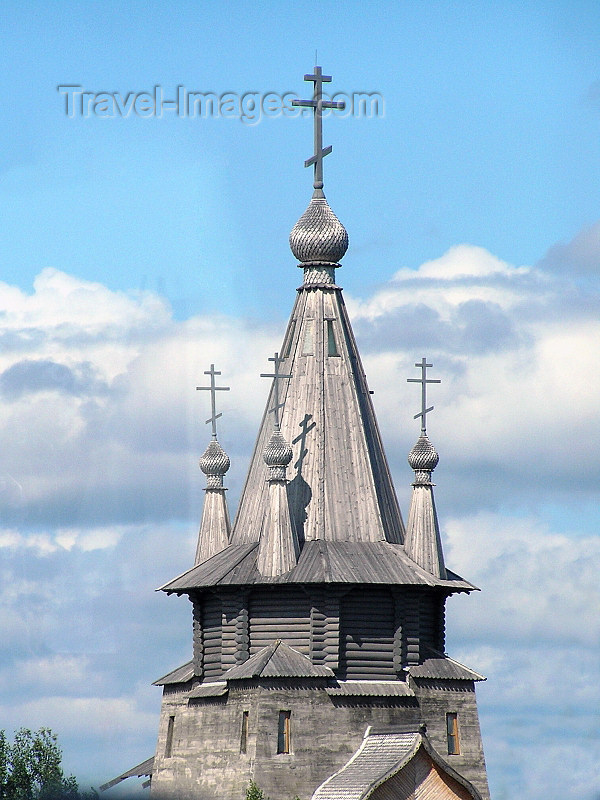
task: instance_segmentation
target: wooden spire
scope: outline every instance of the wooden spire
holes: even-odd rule
[[[223,479],[230,466],[230,460],[217,439],[217,419],[223,415],[216,412],[216,391],[229,391],[229,387],[216,387],[215,376],[222,374],[215,369],[212,363],[210,369],[203,374],[210,376],[210,386],[197,388],[197,390],[209,390],[211,397],[211,417],[205,422],[212,425],[212,438],[199,463],[201,469],[208,479],[195,559],[196,565],[208,559],[228,546],[231,527]]]
[[[439,455],[426,434],[426,414],[433,410],[433,406],[427,408],[426,389],[428,383],[440,383],[440,379],[427,379],[426,370],[432,366],[424,357],[421,362],[414,365],[423,371],[420,379],[407,379],[407,381],[421,383],[421,412],[415,415],[415,419],[421,417],[421,435],[408,456],[409,465],[416,471],[406,531],[405,548],[407,555],[420,566],[436,577],[446,580],[446,574],[439,526],[433,491],[432,473],[439,461]]]
[[[278,380],[278,399],[273,388],[267,402],[267,410],[281,403],[280,420],[281,433],[292,446],[293,456],[288,469],[289,484],[287,488],[291,514],[301,545],[308,540],[403,543],[404,528],[374,413],[370,394],[340,289],[333,283],[304,283],[299,292],[280,352],[281,371],[292,376]],[[260,541],[262,510],[268,505],[262,453],[272,433],[272,425],[265,411],[230,540],[236,545]]]
[[[274,414],[274,422],[273,431],[263,453],[263,459],[268,469],[268,489],[260,533],[260,542],[257,559],[257,567],[261,575],[268,577],[275,577],[290,571],[296,565],[300,551],[294,524],[291,517],[287,491],[286,469],[293,456],[292,449],[280,431],[280,410],[284,404],[279,402],[279,381],[291,378],[291,374],[281,374],[279,370],[282,360],[276,352],[274,358],[268,359],[274,361],[275,367],[274,373],[261,376],[273,378],[274,406],[268,410]]]

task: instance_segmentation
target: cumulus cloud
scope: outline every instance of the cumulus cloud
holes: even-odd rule
[[[81,396],[105,393],[108,387],[105,382],[97,380],[92,366],[88,361],[71,367],[51,360],[24,360],[16,363],[0,374],[0,392],[6,399],[15,400],[25,395],[46,391],[53,391]]]
[[[146,519],[190,518],[192,504],[197,514],[204,482],[192,462],[204,451],[206,406],[195,390],[210,362],[216,362],[237,393],[222,404],[229,418],[233,456],[253,439],[255,421],[266,387],[260,387],[259,374],[268,353],[277,346],[280,335],[268,328],[216,316],[175,323],[165,300],[149,293],[122,293],[48,269],[37,278],[32,295],[0,283],[0,310],[4,322],[5,346],[0,356],[0,448],[3,453],[0,487],[7,522],[63,527],[65,523],[97,526],[104,521],[127,524]]]
[[[427,355],[443,383],[429,392],[436,409],[428,424],[443,459],[436,475],[444,475],[442,494],[456,512],[460,503],[471,508],[530,502],[534,488],[539,502],[548,502],[555,493],[593,497],[600,477],[600,432],[596,423],[597,396],[600,390],[600,351],[593,344],[600,339],[598,316],[600,293],[594,285],[583,293],[568,276],[551,275],[540,268],[513,267],[478,248],[462,245],[416,270],[400,270],[370,298],[348,300],[367,370],[397,483],[406,483],[405,454],[412,444],[409,407],[417,411],[418,398],[404,383],[414,372],[415,356]],[[574,454],[587,466],[574,477],[572,458]]]
[[[575,275],[597,275],[600,264],[600,220],[592,225],[580,231],[567,243],[559,243],[552,246],[538,264],[539,268],[553,272]]]
[[[114,547],[117,542],[132,529],[132,526],[114,526],[83,528],[59,528],[50,532],[28,532],[22,533],[13,529],[0,530],[0,547],[14,550],[27,548],[36,551],[38,555],[48,555],[62,549],[68,551],[75,547],[83,551],[87,551]]]
[[[86,737],[86,759],[70,768],[100,782],[152,754],[160,695],[148,683],[190,658],[190,604],[152,591],[192,562],[205,482],[196,464],[208,441],[206,394],[195,392],[213,362],[232,391],[221,395],[221,439],[233,462],[227,478],[232,513],[246,469],[268,388],[258,376],[284,333],[268,323],[206,315],[176,322],[163,298],[151,293],[122,293],[48,269],[39,275],[30,294],[0,283],[0,453],[0,495],[4,515],[0,537],[0,637],[5,645],[0,660],[0,705],[5,725],[56,726],[66,751]],[[570,724],[570,702],[591,707],[597,700],[591,637],[598,634],[596,575],[600,554],[597,538],[576,530],[577,507],[596,496],[600,469],[600,433],[596,422],[600,375],[598,347],[600,294],[593,286],[584,296],[568,271],[545,264],[515,267],[478,247],[462,244],[415,270],[400,269],[369,298],[347,298],[404,513],[412,476],[404,458],[418,434],[418,394],[405,378],[417,375],[413,364],[426,354],[443,383],[432,388],[429,432],[441,455],[436,491],[448,564],[484,590],[449,602],[449,652],[491,678],[479,691],[490,769],[507,797],[527,782],[529,799],[546,797],[525,768],[542,756],[534,743],[546,737],[550,751],[560,740],[545,723],[548,704]],[[536,513],[548,503],[558,504],[554,527]],[[532,724],[514,746],[514,729],[525,730],[524,707]],[[577,674],[564,679],[566,665],[577,662]],[[120,746],[110,744],[119,729]]]
[[[508,799],[520,795],[533,798],[564,796],[573,769],[586,769],[587,778],[579,782],[575,795],[592,799],[594,782],[589,777],[598,774],[600,740],[588,734],[596,728],[596,710],[600,704],[598,673],[600,629],[600,596],[597,579],[600,569],[600,539],[571,532],[558,534],[537,519],[485,513],[447,521],[445,525],[446,561],[480,585],[483,592],[449,601],[448,630],[450,654],[486,675],[489,681],[477,689],[489,776],[496,796]],[[558,756],[572,760],[567,767],[555,770],[552,760]]]
[[[474,516],[447,520],[444,525],[447,561],[452,567],[487,588],[483,594],[467,604],[461,615],[461,637],[481,636],[485,627],[492,625],[496,636],[511,641],[577,643],[583,645],[591,639],[600,641],[600,593],[596,584],[600,565],[600,537],[553,532],[536,518],[512,517],[483,512]]]

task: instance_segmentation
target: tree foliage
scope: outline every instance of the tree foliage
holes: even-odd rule
[[[265,796],[263,792],[257,785],[253,780],[251,780],[246,791],[246,800],[269,800]]]
[[[0,800],[77,800],[79,795],[77,782],[73,776],[65,777],[61,764],[62,754],[57,737],[49,728],[42,728],[34,732],[26,728],[21,728],[16,732],[12,744],[8,740],[4,731],[0,731]]]
[[[246,790],[246,800],[271,800],[264,793],[257,785],[253,780],[251,780]],[[293,800],[300,800],[297,795]]]

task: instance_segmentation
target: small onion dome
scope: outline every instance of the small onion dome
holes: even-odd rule
[[[292,449],[279,430],[275,430],[271,436],[263,452],[263,458],[266,464],[269,468],[268,480],[285,480],[286,476],[286,468],[292,458]]]
[[[210,488],[217,488],[223,486],[223,476],[229,470],[230,464],[230,459],[216,439],[212,439],[200,460],[199,465],[201,470],[207,477],[207,486]]]
[[[275,430],[272,434],[269,441],[265,447],[263,454],[263,458],[267,466],[287,466],[292,458],[292,449],[283,436],[280,431]]]
[[[422,434],[408,455],[408,462],[411,468],[417,472],[432,472],[439,463],[439,456],[435,448],[430,441],[426,434]]]
[[[290,234],[289,241],[292,252],[301,264],[319,263],[336,264],[342,259],[348,247],[348,233],[331,209],[324,196],[315,192],[306,210],[295,225]]]

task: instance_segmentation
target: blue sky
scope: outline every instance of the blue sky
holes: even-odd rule
[[[0,717],[6,727],[51,725],[60,735],[67,765],[85,785],[100,783],[152,754],[160,695],[149,683],[190,656],[188,603],[152,591],[192,562],[204,483],[196,463],[207,442],[205,399],[194,391],[205,368],[215,362],[232,390],[223,401],[221,439],[231,458],[229,501],[234,510],[265,399],[260,373],[279,344],[300,278],[286,238],[311,197],[311,176],[302,163],[313,151],[310,119],[283,115],[254,122],[216,118],[67,115],[59,85],[77,85],[92,93],[141,93],[160,86],[169,100],[182,85],[187,91],[308,95],[315,51],[336,92],[380,92],[386,105],[383,116],[327,118],[326,197],[350,234],[350,247],[338,276],[353,318],[404,516],[412,479],[405,458],[418,432],[412,417],[419,400],[405,380],[425,353],[442,379],[428,430],[441,455],[436,492],[448,564],[482,587],[480,595],[450,601],[448,652],[490,677],[478,690],[493,798],[594,798],[594,786],[572,777],[598,771],[598,589],[599,370],[600,122],[599,7],[585,2],[289,4],[285,3],[6,3],[2,4],[0,94],[0,410],[1,586]]]

